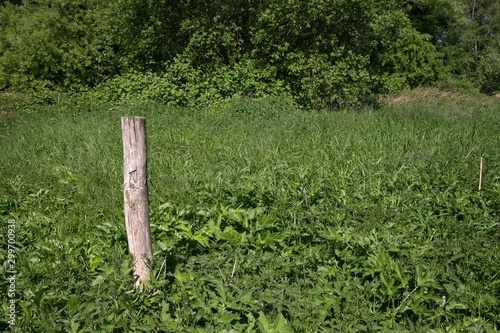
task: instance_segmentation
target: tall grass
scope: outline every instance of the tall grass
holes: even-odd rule
[[[500,325],[499,252],[500,171],[500,109],[498,105],[451,104],[433,100],[389,105],[380,109],[343,112],[315,112],[298,110],[284,100],[266,99],[258,101],[238,100],[214,110],[177,109],[155,104],[132,104],[108,106],[67,103],[3,114],[0,119],[2,147],[0,190],[0,213],[3,219],[15,218],[18,224],[18,296],[17,331],[85,332],[136,331],[308,331],[497,331]],[[134,292],[125,234],[122,207],[122,158],[120,116],[138,115],[147,117],[148,161],[152,227],[155,253],[153,293]],[[479,157],[484,157],[483,192],[477,192]],[[1,252],[6,250],[6,232],[2,224]],[[5,264],[0,275],[7,277]],[[7,310],[6,297],[1,306]]]

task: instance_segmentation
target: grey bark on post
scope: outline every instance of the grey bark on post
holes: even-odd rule
[[[124,169],[124,206],[125,220],[129,250],[133,257],[134,263],[134,275],[136,279],[136,287],[142,282],[149,281],[150,270],[149,264],[152,259],[152,251],[149,218],[148,188],[147,185],[147,156],[146,133],[146,125],[145,118],[141,117],[121,117],[123,147]]]

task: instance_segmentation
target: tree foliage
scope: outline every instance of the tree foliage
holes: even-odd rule
[[[253,96],[289,93],[300,104],[318,108],[329,108],[368,103],[376,94],[392,92],[425,84],[438,83],[450,87],[453,81],[490,94],[499,90],[499,1],[485,0],[381,0],[290,0],[200,1],[78,0],[69,2],[60,0],[2,2],[0,9],[0,89],[40,89],[85,90],[106,81],[131,86],[125,81],[134,79],[134,74],[155,78],[140,90],[140,98],[153,97],[164,102],[182,105],[201,104],[235,96]]]
[[[79,89],[92,86],[97,82],[118,73],[119,63],[115,62],[111,35],[106,22],[107,18],[104,11],[104,5],[96,1],[81,0],[68,2],[60,0],[55,1],[45,0],[34,2],[26,2],[18,7],[8,3],[2,7],[0,14],[0,24],[2,32],[0,39],[0,89],[12,87],[19,89],[32,88],[42,89],[47,88]]]
[[[424,32],[434,36],[434,44],[444,57],[445,78],[444,83],[459,81],[462,85],[471,86],[485,93],[491,93],[500,91],[500,63],[499,59],[500,49],[500,0],[421,0],[411,2],[410,18],[419,32]]]

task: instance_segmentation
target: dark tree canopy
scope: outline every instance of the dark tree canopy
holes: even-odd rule
[[[487,93],[499,92],[500,60],[500,0],[319,0],[221,1],[85,0],[68,1],[56,0],[33,1],[2,1],[0,8],[0,90],[43,89],[81,91],[112,80],[123,85],[130,73],[143,78],[141,88],[149,97],[171,103],[179,95],[178,104],[187,104],[180,99],[227,98],[233,95],[252,96],[288,93],[302,104],[320,108],[367,103],[372,96],[427,84],[437,84],[446,88],[473,89]]]

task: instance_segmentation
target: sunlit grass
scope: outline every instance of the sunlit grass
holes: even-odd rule
[[[82,330],[127,331],[143,327],[147,331],[205,329],[209,331],[259,329],[264,332],[265,318],[276,326],[284,317],[283,330],[310,331],[450,330],[468,327],[499,329],[498,299],[500,182],[500,109],[498,105],[448,104],[430,100],[392,104],[377,110],[322,112],[297,110],[287,103],[268,100],[232,104],[213,110],[175,109],[156,104],[133,104],[109,106],[62,104],[0,115],[0,135],[3,146],[0,162],[0,214],[18,219],[18,240],[23,248],[18,266],[20,286],[19,320],[25,331],[70,328],[69,318]],[[158,293],[132,298],[125,293],[130,287],[122,202],[122,155],[120,117],[126,114],[147,117],[149,188]],[[477,188],[480,157],[485,161],[482,194]],[[42,289],[49,293],[56,290],[57,296],[45,299],[35,291]],[[41,320],[49,311],[51,320]]]

